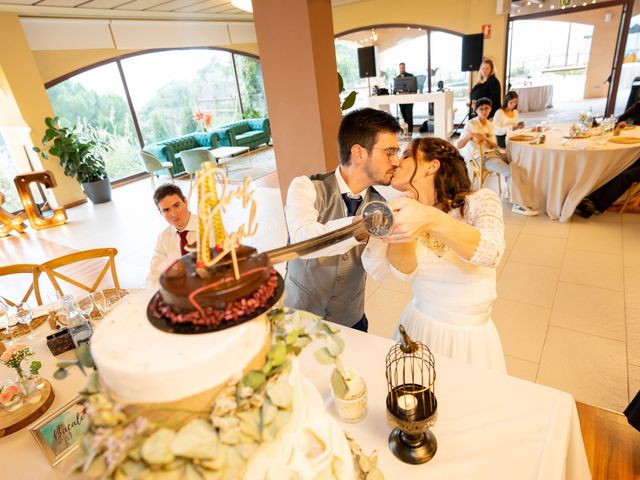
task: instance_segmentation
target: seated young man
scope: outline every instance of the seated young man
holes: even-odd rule
[[[510,183],[511,169],[506,156],[499,152],[492,121],[487,118],[491,112],[492,106],[492,101],[488,98],[484,97],[477,100],[475,106],[475,111],[477,116],[467,122],[456,145],[467,162],[474,160],[478,160],[480,156],[480,147],[482,147],[484,158],[484,168],[488,170],[502,175],[507,183]],[[518,214],[528,216],[533,216],[538,215],[538,212],[522,205],[513,204],[512,211]]]

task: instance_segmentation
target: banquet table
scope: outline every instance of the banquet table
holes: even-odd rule
[[[341,327],[341,335],[347,345],[342,357],[347,368],[355,369],[365,378],[368,391],[368,416],[358,424],[340,423],[344,430],[354,437],[367,456],[376,448],[380,457],[378,464],[387,479],[406,478],[472,479],[513,480],[589,479],[590,475],[574,400],[569,394],[502,374],[475,368],[464,363],[436,356],[436,377],[435,392],[438,402],[438,418],[433,430],[438,442],[438,451],[431,461],[422,465],[408,465],[397,460],[387,447],[387,439],[391,429],[386,423],[385,404],[386,392],[385,373],[385,357],[393,342],[387,339]],[[0,460],[4,478],[56,479],[67,477],[62,466],[51,468],[28,431],[28,428],[0,439]],[[48,352],[46,345],[42,341],[32,346],[43,363],[42,374],[52,382],[57,397],[50,411],[72,400],[86,379],[75,369],[67,379],[60,381],[51,379],[57,360],[73,358],[70,352],[54,359]],[[324,399],[330,413],[337,419],[329,390],[330,367],[318,363],[312,353],[324,345],[315,340],[300,356],[301,371],[316,387]]]
[[[567,139],[570,125],[559,125],[545,132],[546,139],[545,143],[532,145],[530,141],[513,141],[509,138],[518,135],[537,135],[529,131],[524,130],[511,132],[507,139],[507,153],[511,160],[511,201],[541,211],[545,211],[550,218],[562,222],[569,221],[577,206],[584,197],[613,178],[624,170],[640,157],[640,143],[628,144],[609,143],[613,133],[601,134],[594,128],[590,137],[585,139]],[[640,138],[640,127],[622,131],[621,136]]]
[[[553,85],[537,85],[533,86],[526,86],[516,87],[512,88],[518,93],[518,111],[521,112],[540,111],[553,106]]]

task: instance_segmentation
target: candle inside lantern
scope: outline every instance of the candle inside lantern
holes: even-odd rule
[[[363,419],[367,413],[367,395],[366,384],[363,378],[355,371],[347,368],[344,372],[343,377],[347,386],[347,392],[344,398],[340,398],[333,393],[334,401],[338,415],[343,421],[351,423],[357,422]]]
[[[398,398],[397,404],[400,411],[403,415],[410,419],[415,416],[416,411],[418,402],[416,396],[409,394],[404,394]]]

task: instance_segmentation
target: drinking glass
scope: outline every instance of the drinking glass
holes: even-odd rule
[[[28,303],[24,302],[16,305],[16,311],[15,315],[17,322],[27,325],[29,329],[30,333],[26,338],[30,340],[35,340],[40,337],[38,333],[33,331],[31,324],[33,317],[33,313]]]
[[[77,300],[78,309],[79,308],[87,319],[89,319],[92,312],[94,308],[94,304],[92,299],[90,295],[85,295]]]
[[[24,404],[24,398],[21,389],[14,381],[8,379],[0,381],[0,403],[5,410],[10,413],[19,409]]]
[[[105,296],[103,290],[99,290],[91,293],[91,298],[93,302],[99,313],[100,318],[102,318],[107,308],[107,304]]]
[[[12,322],[12,317],[11,312],[9,308],[5,309],[2,307],[0,307],[0,328],[3,329],[5,334],[7,338],[4,341],[5,345],[8,346],[15,344],[15,339],[11,337],[12,334],[15,330],[15,318],[13,318],[13,325]]]

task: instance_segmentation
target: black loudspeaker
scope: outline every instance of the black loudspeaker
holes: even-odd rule
[[[367,47],[357,48],[358,56],[359,74],[361,78],[375,77],[376,75],[375,46],[371,46]]]
[[[464,35],[462,41],[462,54],[461,71],[474,71],[479,70],[483,56],[483,33],[478,34]]]

